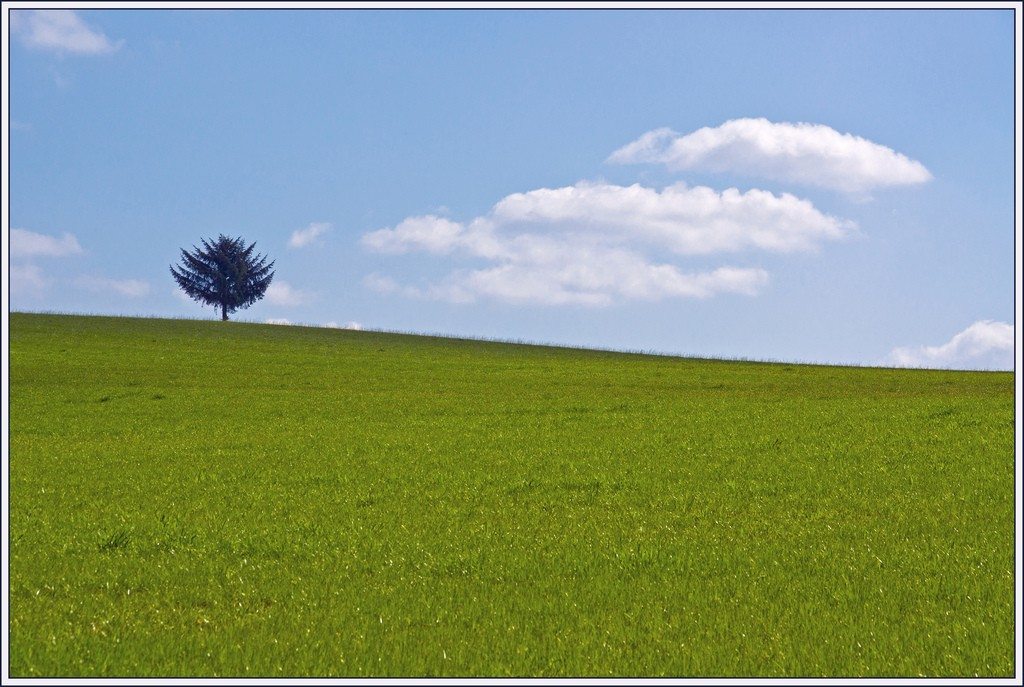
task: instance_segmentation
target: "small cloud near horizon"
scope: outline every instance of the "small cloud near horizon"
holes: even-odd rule
[[[12,228],[9,235],[10,279],[11,296],[35,298],[41,297],[51,283],[35,260],[41,258],[60,258],[82,254],[84,252],[76,237],[66,232],[59,237],[39,233],[20,228]]]
[[[946,343],[934,346],[899,347],[892,350],[885,362],[896,367],[919,367],[932,368],[1009,370],[1014,368],[1014,326],[1007,323],[988,320],[983,320],[974,323],[954,336]]]
[[[265,295],[266,300],[270,303],[281,306],[295,306],[308,303],[312,298],[312,294],[295,288],[285,281],[275,279],[266,290]]]
[[[35,264],[12,264],[9,273],[11,294],[33,298],[41,296],[49,284],[49,280],[43,275],[42,270]]]
[[[83,275],[77,278],[74,282],[76,286],[97,293],[111,293],[123,296],[136,298],[148,295],[151,286],[146,281],[134,279],[115,279],[103,277]]]
[[[359,323],[355,321],[349,321],[344,325],[340,325],[335,321],[330,321],[322,325],[326,328],[334,328],[352,330],[362,330],[363,326]]]

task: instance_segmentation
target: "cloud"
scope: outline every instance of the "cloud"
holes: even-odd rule
[[[117,50],[123,45],[123,41],[112,42],[102,32],[87,25],[73,10],[13,10],[12,15],[12,31],[20,36],[23,43],[28,47],[63,54],[68,53],[84,55],[91,55],[111,53]]]
[[[19,228],[12,228],[9,235],[11,294],[33,297],[41,296],[51,282],[45,277],[43,271],[32,260],[36,258],[46,258],[63,257],[80,254],[84,252],[74,235],[65,232],[60,238]]]
[[[120,280],[103,277],[87,276],[81,276],[74,281],[78,287],[97,293],[112,293],[128,297],[143,297],[149,293],[150,287],[146,281],[132,279]]]
[[[286,306],[295,306],[304,304],[310,301],[313,296],[309,293],[295,288],[286,282],[279,280],[274,280],[267,289],[265,295],[268,302],[275,305]]]
[[[323,222],[312,222],[307,228],[296,230],[291,234],[288,244],[288,248],[302,248],[312,243],[331,228],[331,224]]]
[[[689,256],[757,250],[783,253],[814,250],[824,241],[842,238],[856,228],[853,223],[820,213],[811,203],[788,194],[777,195],[756,189],[742,193],[734,188],[721,191],[678,183],[660,191],[638,185],[626,187],[602,183],[581,182],[573,186],[553,189],[544,188],[507,196],[494,205],[488,214],[463,223],[432,215],[409,217],[393,226],[364,234],[361,244],[373,251],[390,254],[417,252],[488,261],[491,265],[478,269],[457,269],[441,281],[424,286],[401,285],[386,275],[372,274],[364,278],[364,286],[382,293],[466,303],[485,298],[514,303],[576,304],[600,306],[623,300],[655,300],[663,298],[707,298],[717,293],[756,294],[769,282],[764,269],[724,266],[709,271],[689,272],[662,260],[648,258],[649,253]]]
[[[38,297],[45,290],[49,283],[38,266],[30,264],[12,264],[10,268],[10,283],[11,293],[21,296]]]
[[[268,318],[263,322],[267,324],[280,325],[289,325],[291,324],[290,320],[283,318]]]
[[[59,238],[18,228],[12,228],[10,232],[10,249],[12,258],[47,257],[61,257],[83,253],[82,248],[73,234],[65,233]]]
[[[412,250],[423,250],[436,254],[449,253],[461,244],[466,245],[464,236],[466,232],[464,225],[433,215],[409,217],[392,229],[382,229],[363,235],[362,244],[376,251],[387,253],[403,253]]]
[[[573,186],[551,189],[545,188],[509,195],[494,205],[489,215],[464,224],[432,215],[407,218],[393,228],[386,228],[363,235],[362,244],[378,252],[401,253],[418,250],[440,255],[460,250],[491,259],[511,259],[562,245],[566,236],[575,242],[644,243],[660,246],[680,255],[700,255],[756,249],[778,252],[811,251],[822,241],[842,238],[856,228],[855,223],[823,214],[809,202],[787,193],[779,195],[755,189],[743,193],[733,188],[721,192],[705,187],[691,187],[679,182],[660,191],[635,184],[629,187],[581,182]],[[502,235],[501,230],[522,232],[512,237]]]
[[[976,322],[954,336],[946,343],[936,346],[903,347],[893,349],[886,362],[899,367],[920,367],[966,369],[1012,369],[1014,365],[1014,326],[1006,323],[989,320]]]
[[[705,127],[685,135],[680,135],[668,128],[655,129],[617,150],[608,158],[608,162],[623,164],[640,163],[660,163],[672,170],[698,170],[733,173],[773,180],[827,188],[853,193],[863,193],[874,188],[925,183],[933,177],[921,163],[887,147],[857,136],[841,133],[825,125],[804,123],[773,123],[764,118],[729,120],[718,127]]]
[[[359,322],[353,321],[349,321],[344,326],[340,325],[335,321],[331,321],[324,324],[323,326],[327,328],[338,328],[350,330],[362,330],[363,326]]]

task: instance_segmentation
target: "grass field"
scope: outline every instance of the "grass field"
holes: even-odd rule
[[[1013,384],[1012,374],[826,367],[695,360],[361,332],[235,323],[11,314],[10,325],[10,670],[16,676],[421,676],[1012,676],[1014,587]]]

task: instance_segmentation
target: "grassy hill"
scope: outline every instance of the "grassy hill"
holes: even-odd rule
[[[11,314],[10,334],[10,675],[378,676],[742,676],[1013,675],[1014,383],[1011,374],[826,367],[696,360],[362,332],[219,322]]]

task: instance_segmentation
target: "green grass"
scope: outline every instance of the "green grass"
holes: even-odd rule
[[[697,360],[336,330],[213,322],[12,314],[10,332],[10,666],[11,676],[422,676],[1013,676],[1014,380],[1011,374],[853,368]]]

